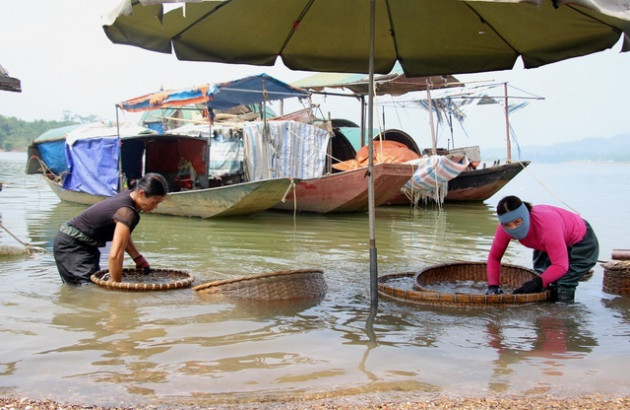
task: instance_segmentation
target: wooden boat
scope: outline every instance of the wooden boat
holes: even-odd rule
[[[377,130],[367,131],[375,141],[379,139],[401,143],[419,156],[444,155],[469,148],[479,148],[474,147],[446,150],[437,148],[435,129],[433,125],[433,111],[441,111],[442,115],[437,117],[450,121],[458,116],[453,114],[453,100],[458,99],[463,102],[477,100],[483,104],[494,103],[505,100],[505,112],[506,130],[509,130],[509,113],[507,84],[504,84],[504,96],[492,98],[485,94],[479,97],[462,89],[456,93],[450,92],[445,98],[437,99],[431,97],[431,90],[461,87],[465,86],[454,77],[432,78],[428,81],[409,82],[399,71],[391,74],[380,79],[384,83],[378,87],[381,94],[401,95],[410,91],[427,91],[427,108],[431,114],[431,131],[432,149],[421,151],[412,137],[403,131],[394,129],[386,130],[379,135]],[[507,161],[503,164],[494,164],[490,167],[479,167],[480,158],[469,157],[470,152],[466,152],[471,166],[449,181],[446,195],[440,194],[432,196],[433,200],[450,202],[459,201],[484,201],[496,193],[529,164],[529,161],[511,162],[511,139],[509,133],[506,137],[507,145]],[[366,80],[355,75],[343,77],[325,73],[310,76],[293,84],[319,92],[324,88],[351,89],[355,94],[366,95]],[[364,129],[355,124],[350,123],[337,126],[337,130],[351,143],[356,152],[364,145]],[[385,202],[386,205],[395,205],[415,203],[425,192],[415,191],[410,199],[404,192],[398,192]],[[525,97],[529,99],[542,99],[539,97]],[[442,99],[436,106],[431,103]],[[356,95],[347,94],[355,99]],[[452,133],[452,123],[449,124]],[[524,97],[510,97],[520,99]],[[350,159],[346,157],[341,160]]]
[[[519,161],[494,165],[490,167],[464,171],[455,178],[448,182],[448,190],[445,199],[446,202],[466,201],[474,201],[478,202],[483,201],[491,197],[510,181],[522,170],[530,164],[530,161]]]
[[[367,211],[368,207],[368,189],[367,168],[360,168],[352,170],[331,174],[316,178],[303,180],[297,184],[296,188],[286,196],[286,200],[275,205],[272,209],[289,210],[322,213]],[[413,174],[413,167],[402,164],[381,163],[374,165],[374,185],[375,207],[383,204],[391,197],[406,183]]]
[[[245,182],[237,158],[234,167],[218,170],[210,169],[208,157],[210,138],[173,134],[160,135],[150,132],[118,138],[115,134],[121,131],[112,125],[103,128],[100,124],[76,129],[66,135],[65,144],[73,148],[65,148],[68,160],[68,173],[57,174],[50,169],[45,169],[44,177],[51,189],[61,200],[84,205],[91,205],[119,192],[130,182],[141,177],[143,173],[154,172],[162,174],[169,184],[169,193],[166,198],[153,212],[157,214],[205,218],[244,215],[248,215],[264,211],[281,201],[299,179],[291,178],[272,178]],[[217,129],[215,138],[221,135]],[[43,161],[42,166],[47,167]]]
[[[249,179],[245,172],[242,136],[238,127],[211,126],[206,118],[196,127],[172,129],[159,129],[159,133],[147,128],[135,126],[133,131],[126,131],[112,124],[92,124],[57,133],[55,140],[62,142],[50,148],[64,158],[55,172],[47,163],[43,154],[36,160],[44,165],[42,170],[51,189],[62,200],[86,205],[90,205],[124,190],[143,175],[152,171],[163,175],[170,188],[166,198],[153,212],[159,214],[206,218],[255,214],[266,210],[283,199],[300,178],[286,176]],[[178,90],[161,91],[124,101],[117,105],[117,109],[135,112],[158,110],[171,107],[186,107],[192,104],[202,104],[206,117],[217,117],[222,111],[270,100],[308,96],[308,92],[291,86],[265,74],[242,78],[231,82],[199,86]]]
[[[482,168],[465,170],[448,182],[448,189],[444,199],[445,202],[483,202],[491,197],[507,184],[522,170],[530,164],[530,161],[519,161],[509,163],[497,164],[487,167]],[[404,192],[399,192],[386,201],[385,205],[407,205],[416,200],[409,198]]]
[[[278,178],[276,179],[264,180],[210,188],[184,191],[169,193],[165,199],[152,213],[158,214],[178,216],[207,218],[248,215],[262,212],[272,207],[290,191],[292,184],[299,181],[288,178]],[[81,192],[69,190],[62,187],[61,183],[49,177],[44,177],[51,189],[61,200],[84,205],[91,205],[108,197]]]

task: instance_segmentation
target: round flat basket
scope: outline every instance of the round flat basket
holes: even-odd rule
[[[132,268],[123,268],[121,282],[114,282],[110,280],[108,269],[98,271],[91,275],[91,280],[98,285],[104,287],[111,289],[134,291],[161,291],[188,287],[193,283],[194,278],[188,271],[165,269],[153,269],[150,273],[146,274],[141,270],[137,270]]]
[[[615,261],[602,264],[600,265],[604,268],[603,283],[603,290],[608,293],[623,295],[630,295],[630,261]]]
[[[193,287],[197,291],[212,294],[242,298],[265,300],[311,299],[323,296],[327,290],[327,285],[322,270],[312,269],[280,271],[256,274],[230,279],[206,283]]]
[[[549,291],[530,294],[511,294],[513,290],[534,277],[536,273],[532,270],[517,266],[505,264],[501,264],[501,277],[502,287],[505,293],[497,295],[484,295],[487,287],[486,262],[463,262],[431,266],[416,273],[402,273],[380,277],[378,286],[379,294],[397,300],[419,304],[442,306],[511,306],[544,301],[549,298]]]

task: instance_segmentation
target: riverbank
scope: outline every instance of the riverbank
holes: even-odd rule
[[[419,399],[412,394],[379,394],[378,397],[370,395],[350,396],[311,400],[301,400],[296,402],[216,405],[207,406],[190,403],[186,405],[178,405],[177,408],[198,409],[204,408],[221,409],[233,408],[254,410],[259,409],[298,409],[303,410],[334,409],[338,410],[363,409],[471,409],[479,410],[484,409],[579,409],[583,410],[616,409],[630,409],[630,397],[607,397],[595,395],[565,398],[553,398],[546,396],[515,396],[484,398],[449,398],[441,397],[426,399]],[[27,410],[77,410],[81,409],[104,410],[151,409],[165,408],[160,406],[126,407],[102,407],[93,405],[64,403],[48,400],[33,400],[22,398],[0,398],[0,410],[22,409]]]

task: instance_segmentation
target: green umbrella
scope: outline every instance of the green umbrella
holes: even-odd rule
[[[527,69],[609,48],[625,33],[624,49],[629,49],[630,11],[605,0],[467,0],[375,0],[374,73],[388,74],[398,60],[407,76],[454,74],[511,69],[520,55]],[[273,65],[279,55],[288,68],[296,70],[369,73],[370,0],[236,0],[189,2],[182,8],[163,13],[161,4],[141,5],[162,2],[158,0],[125,0],[109,17],[104,26],[105,32],[113,43],[129,44],[156,51],[175,53],[178,59],[183,60],[262,65]]]
[[[279,55],[287,68],[298,70],[336,72],[369,73],[368,129],[372,129],[373,118],[374,73],[388,74],[398,60],[408,77],[455,74],[511,69],[520,56],[526,69],[611,48],[623,36],[622,52],[630,49],[630,12],[622,3],[605,0],[226,0],[222,2],[189,0],[183,8],[163,14],[160,3],[153,8],[151,19],[144,14],[144,4],[169,2],[169,0],[124,0],[118,15],[114,12],[103,27],[112,42],[175,54],[181,60],[260,65],[274,65]],[[371,306],[377,307],[377,276],[374,226],[372,145],[370,144],[369,162],[370,278]]]

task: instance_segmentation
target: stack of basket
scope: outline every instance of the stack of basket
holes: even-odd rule
[[[608,293],[623,295],[630,295],[630,250],[624,249],[613,249],[612,256],[613,261],[601,264],[604,269],[603,290]]]

